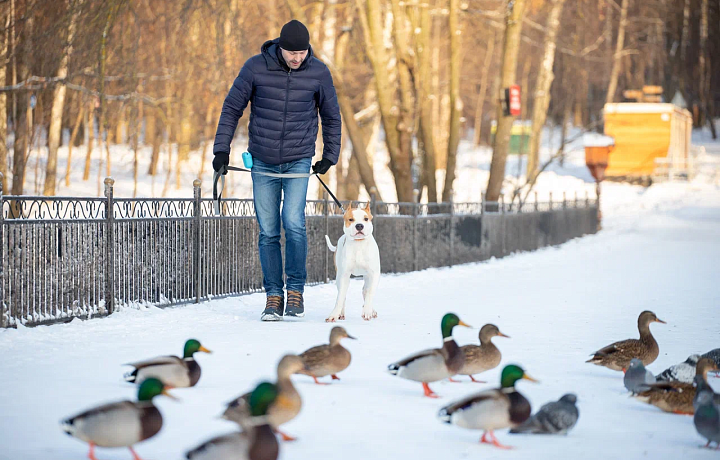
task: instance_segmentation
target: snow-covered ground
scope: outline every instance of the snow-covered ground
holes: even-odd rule
[[[703,441],[695,432],[691,417],[667,414],[626,396],[620,374],[585,363],[589,353],[613,341],[637,336],[636,319],[641,310],[650,309],[669,324],[651,326],[660,346],[660,358],[648,368],[656,373],[694,353],[719,347],[720,301],[717,262],[720,258],[720,188],[711,181],[661,184],[647,188],[605,183],[602,232],[555,247],[483,263],[383,277],[376,298],[379,319],[368,323],[360,319],[360,282],[354,281],[349,292],[347,330],[360,339],[346,344],[353,354],[353,365],[331,386],[315,386],[307,376],[294,379],[305,401],[301,415],[285,428],[300,440],[281,446],[281,459],[353,459],[572,458],[717,458],[717,453],[697,448]],[[323,320],[333,306],[336,290],[331,284],[306,289],[307,317],[301,321],[260,323],[263,293],[167,309],[126,309],[106,318],[51,326],[0,331],[0,459],[71,460],[85,458],[86,446],[60,432],[58,420],[101,402],[134,397],[134,387],[122,381],[123,363],[162,354],[179,354],[186,339],[195,337],[215,353],[198,357],[204,373],[196,388],[173,390],[183,401],[156,400],[166,421],[160,434],[136,447],[144,459],[180,459],[186,451],[208,437],[234,429],[232,424],[217,419],[225,403],[262,379],[273,379],[275,364],[284,353],[297,352],[326,341],[330,328]],[[439,320],[449,310],[477,328],[491,321],[512,339],[494,339],[503,353],[503,364],[518,363],[542,383],[519,383],[519,387],[535,408],[570,391],[579,395],[580,421],[568,437],[527,437],[498,432],[499,441],[517,447],[509,452],[478,444],[479,434],[443,424],[436,419],[437,409],[456,398],[498,384],[500,367],[483,376],[488,385],[437,383],[431,387],[443,397],[440,401],[423,398],[421,385],[386,374],[386,365],[412,352],[441,345]],[[570,184],[592,187],[577,158],[545,174],[546,191]],[[460,178],[468,184],[486,170],[487,161],[478,161],[478,168],[461,167]],[[130,459],[129,451],[98,449],[101,460]],[[477,330],[457,329],[454,335],[460,344],[477,342]],[[486,153],[467,150],[479,158]]]

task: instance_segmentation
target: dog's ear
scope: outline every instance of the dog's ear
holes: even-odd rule
[[[370,220],[372,220],[373,216],[371,212],[370,202],[367,202],[365,208],[363,208],[364,211],[367,215]]]
[[[350,219],[354,218],[353,217],[353,212],[352,201],[351,201],[348,207],[347,207],[343,216],[345,225],[345,227],[349,227],[351,223]]]

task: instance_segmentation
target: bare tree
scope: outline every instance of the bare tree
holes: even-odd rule
[[[460,97],[460,72],[461,58],[460,54],[461,40],[461,30],[458,16],[460,7],[459,0],[450,0],[449,17],[450,41],[450,52],[451,56],[450,67],[450,122],[448,140],[446,173],[442,198],[443,202],[447,202],[452,199],[455,174],[457,149],[460,141],[460,119],[463,108],[463,103]]]
[[[613,58],[613,64],[610,76],[606,98],[606,102],[609,103],[613,102],[617,88],[618,78],[620,72],[623,54],[623,50],[625,38],[625,34],[627,25],[627,15],[629,0],[622,0],[620,20],[616,45],[616,49]]]
[[[488,81],[488,77],[493,58],[496,36],[494,30],[489,39],[487,44],[483,66],[481,73],[481,77],[480,86],[477,98],[475,117],[473,142],[475,146],[480,146],[484,103],[487,93]]]
[[[433,93],[431,75],[431,48],[430,44],[431,24],[431,17],[429,8],[421,6],[420,13],[419,33],[417,40],[417,53],[419,57],[418,93],[419,103],[419,121],[418,140],[421,147],[423,173],[423,184],[427,186],[427,196],[428,202],[437,202],[438,197],[435,178],[436,162],[433,117],[433,99],[439,96]]]
[[[515,0],[507,4],[506,16],[505,35],[502,58],[501,77],[501,88],[506,88],[514,84],[516,75],[517,59],[520,48],[522,26],[527,4],[527,0]],[[505,173],[505,168],[508,151],[511,130],[514,118],[504,114],[502,104],[497,109],[497,127],[495,137],[493,153],[486,195],[488,201],[497,201],[500,195]]]
[[[565,0],[551,0],[551,6],[546,25],[546,35],[544,40],[542,61],[536,83],[532,117],[532,122],[528,156],[527,173],[528,178],[537,174],[541,131],[545,123],[551,95],[550,90],[554,78],[553,69],[555,57],[557,37],[562,10]]]

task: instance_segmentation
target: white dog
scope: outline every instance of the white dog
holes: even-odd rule
[[[328,236],[325,236],[329,249],[335,253],[336,279],[338,294],[335,307],[325,322],[332,322],[345,319],[345,300],[350,281],[351,275],[363,276],[364,280],[363,294],[364,304],[362,311],[362,319],[369,320],[378,317],[373,307],[373,298],[378,285],[381,272],[379,250],[373,235],[372,215],[368,204],[364,209],[353,208],[351,203],[344,215],[344,235],[339,238],[337,247],[333,246]]]

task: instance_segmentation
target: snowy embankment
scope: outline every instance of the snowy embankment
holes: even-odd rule
[[[367,323],[360,319],[360,282],[354,280],[348,295],[348,319],[343,325],[360,340],[347,343],[354,361],[332,386],[315,386],[310,378],[299,376],[294,379],[305,401],[300,416],[284,428],[300,440],[281,446],[281,459],[316,459],[341,457],[346,460],[399,458],[446,459],[477,458],[717,458],[717,453],[698,449],[703,440],[695,433],[691,417],[667,414],[627,397],[620,374],[584,363],[589,353],[615,340],[637,336],[636,320],[640,311],[650,309],[669,324],[651,326],[660,346],[660,357],[648,368],[657,373],[692,354],[718,347],[720,317],[717,261],[720,257],[720,191],[714,183],[660,184],[649,188],[607,183],[604,189],[604,229],[599,233],[556,247],[477,264],[382,277],[376,299],[379,319]],[[186,338],[195,337],[215,353],[197,357],[204,371],[198,387],[173,391],[182,401],[157,400],[166,422],[159,435],[136,447],[144,459],[180,459],[185,451],[209,437],[233,429],[233,424],[217,419],[225,403],[262,379],[273,378],[275,365],[284,352],[297,352],[326,341],[330,328],[323,320],[332,308],[336,291],[331,284],[306,289],[307,317],[301,321],[259,323],[265,295],[256,294],[167,309],[122,310],[106,318],[36,328],[0,331],[0,445],[0,459],[65,460],[85,458],[86,446],[60,432],[58,420],[100,402],[134,397],[134,387],[122,381],[123,363],[162,354],[179,354]],[[437,410],[452,399],[498,384],[500,367],[481,376],[488,385],[440,383],[431,386],[443,399],[423,399],[421,385],[390,376],[384,370],[389,363],[415,351],[441,345],[439,318],[450,310],[477,328],[491,321],[512,339],[494,339],[503,353],[503,364],[519,363],[541,383],[520,382],[519,387],[535,408],[572,390],[579,396],[580,422],[568,437],[511,436],[504,430],[497,433],[500,442],[517,447],[509,452],[478,444],[479,434],[443,424],[436,419]],[[130,459],[128,450],[97,450],[102,460]],[[460,344],[477,342],[477,330],[458,329],[454,335]],[[589,182],[564,172],[552,172],[563,181]]]

